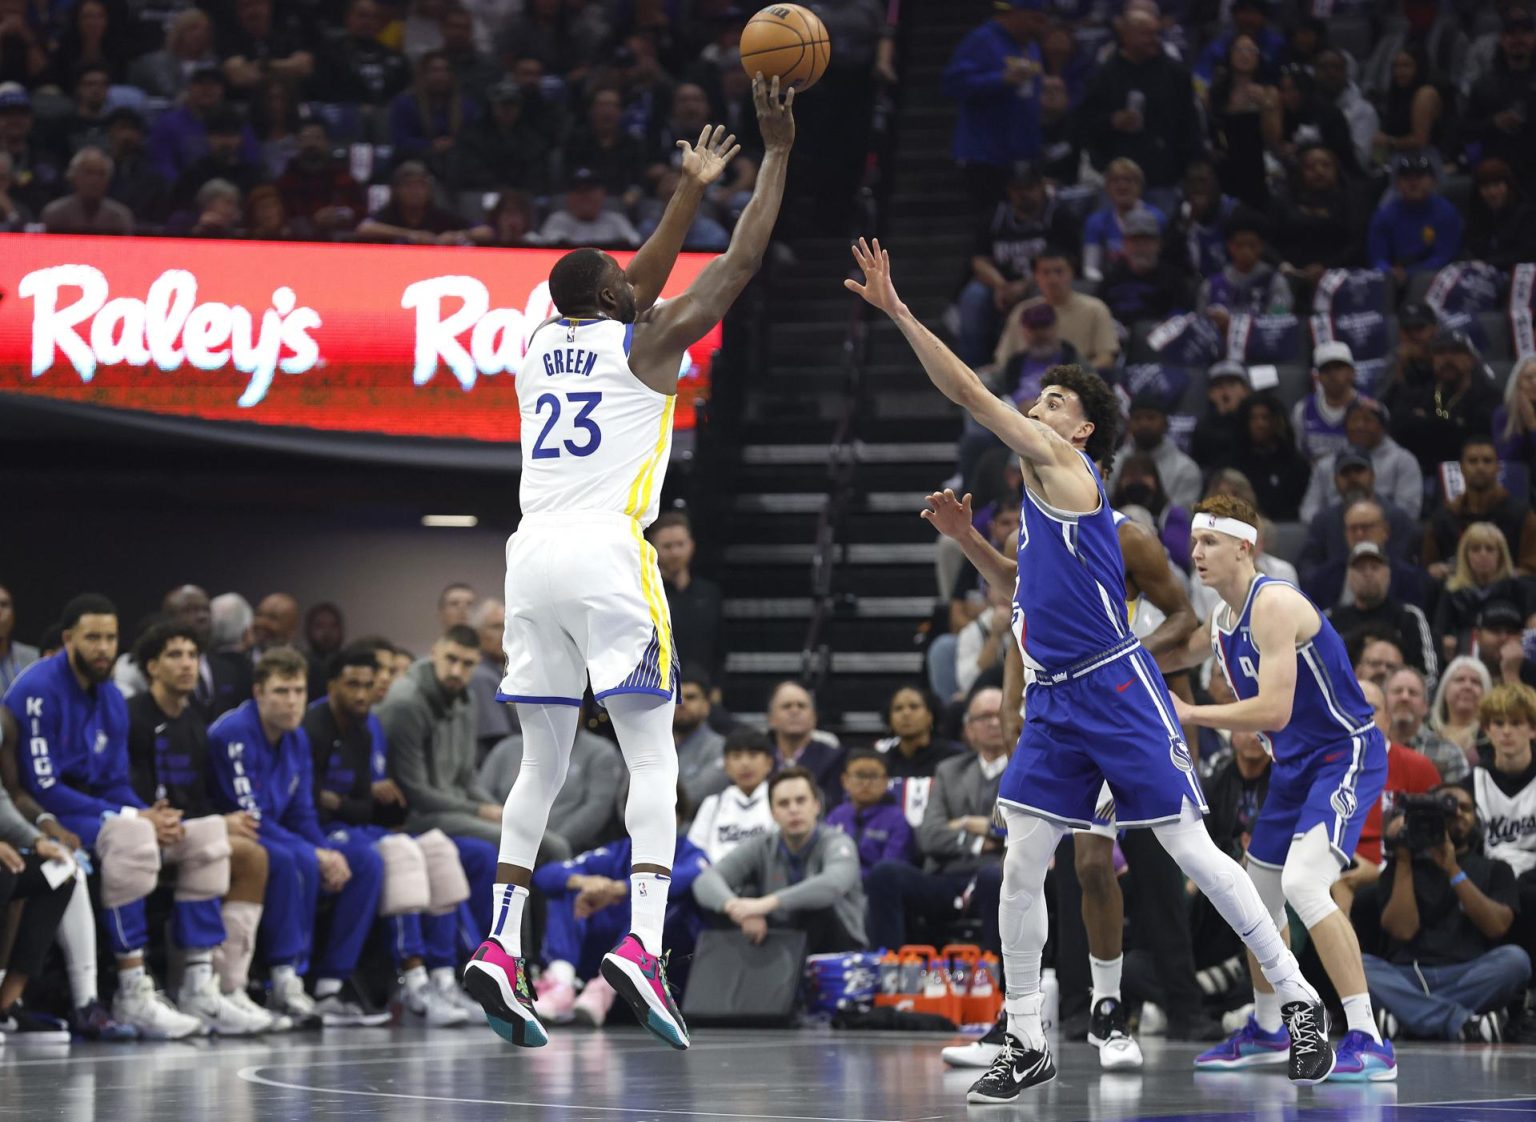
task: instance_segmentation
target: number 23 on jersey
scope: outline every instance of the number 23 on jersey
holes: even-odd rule
[[[536,398],[534,412],[541,416],[548,415],[534,445],[531,455],[534,460],[558,459],[564,453],[578,457],[589,456],[598,449],[602,440],[602,433],[593,415],[603,396],[601,392],[588,391],[560,394],[548,392]],[[573,407],[576,411],[565,427],[561,426],[562,417]],[[563,432],[571,432],[574,438],[562,438]]]

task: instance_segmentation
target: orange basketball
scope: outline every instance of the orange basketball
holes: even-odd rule
[[[779,76],[781,88],[794,88],[801,93],[814,85],[824,73],[830,59],[830,40],[824,24],[815,13],[797,4],[784,3],[766,7],[753,16],[743,29],[739,46],[742,64],[749,76],[761,72],[766,79]]]

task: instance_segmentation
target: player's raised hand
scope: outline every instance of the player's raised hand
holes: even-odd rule
[[[767,81],[760,72],[753,78],[752,91],[754,104],[759,123],[759,130],[767,149],[785,151],[791,147],[795,137],[795,125],[792,108],[796,90],[791,87],[780,96],[780,83],[778,75]]]
[[[862,285],[850,277],[844,280],[845,287],[889,315],[895,316],[906,310],[905,306],[898,295],[892,282],[889,254],[881,248],[878,239],[874,239],[872,244],[862,237],[851,248],[856,263],[864,274],[865,280]]]
[[[920,512],[921,517],[929,522],[944,536],[958,540],[973,527],[972,496],[969,492],[958,500],[953,490],[947,489],[932,493],[926,499],[927,508]]]
[[[695,182],[701,186],[707,186],[720,178],[729,162],[739,153],[740,147],[734,134],[727,134],[724,126],[706,126],[702,131],[697,142],[690,144],[685,140],[677,140],[676,145],[682,152],[681,174],[684,178]]]

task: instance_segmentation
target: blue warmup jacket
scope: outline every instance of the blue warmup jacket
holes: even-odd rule
[[[64,651],[26,667],[14,681],[0,703],[13,714],[20,727],[19,768],[22,785],[32,797],[89,845],[93,844],[103,814],[116,813],[127,807],[142,809],[146,806],[132,788],[128,748],[129,718],[125,698],[111,681],[103,682],[88,692],[80,687]]]
[[[1041,151],[1041,129],[1038,76],[1020,85],[1009,85],[1004,79],[1006,57],[1023,56],[1040,63],[1038,45],[1021,46],[997,21],[989,20],[969,33],[959,44],[943,75],[943,93],[960,103],[953,144],[953,156],[959,162],[1001,165],[1038,158]]]
[[[275,747],[267,741],[254,698],[218,718],[209,730],[212,800],[223,813],[242,809],[260,818],[262,837],[323,848],[329,844],[322,833],[313,799],[313,764],[309,740],[301,728],[283,736]]]

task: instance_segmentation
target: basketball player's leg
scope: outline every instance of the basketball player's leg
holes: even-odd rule
[[[1375,1022],[1358,939],[1348,916],[1336,904],[1332,889],[1355,849],[1369,809],[1379,802],[1387,771],[1385,743],[1374,729],[1350,741],[1348,751],[1329,753],[1300,770],[1311,779],[1281,872],[1283,895],[1307,929],[1323,965],[1340,998],[1346,1016],[1347,1031],[1340,1048],[1336,1078],[1347,1081],[1389,1081],[1397,1077],[1394,1050],[1382,1041]]]
[[[672,730],[676,693],[641,689],[607,695],[605,702],[630,773],[630,785],[625,808],[625,824],[632,841],[630,888],[631,930],[603,960],[601,970],[604,979],[629,1002],[639,1022],[662,1041],[677,1050],[689,1047],[688,1029],[668,987],[662,941],[677,838],[676,801],[678,766]]]
[[[1032,688],[1027,722],[1000,784],[998,806],[1009,831],[999,901],[999,935],[1003,958],[1007,1023],[1004,1045],[989,1069],[968,1091],[969,1103],[1011,1102],[1024,1088],[1055,1078],[1055,1069],[1040,1020],[1043,1001],[1040,985],[1041,954],[1048,935],[1047,907],[1043,891],[1046,874],[1061,839],[1070,828],[1088,829],[1104,777],[1080,746],[1072,724],[1072,700],[1054,685]]]
[[[1004,856],[998,915],[1005,981],[1006,1043],[987,1072],[968,1090],[968,1102],[981,1104],[1013,1101],[1027,1087],[1050,1081],[1057,1074],[1042,1025],[1041,957],[1048,935],[1048,917],[1043,882],[1066,827],[1003,802],[998,807],[1007,826],[1008,840]]]
[[[1181,730],[1173,715],[1173,706],[1151,657],[1139,650],[1081,680],[1083,688],[1098,705],[1083,699],[1084,712],[1093,712],[1096,724],[1117,736],[1115,762],[1104,771],[1114,793],[1120,826],[1151,826],[1159,842],[1254,954],[1260,969],[1279,994],[1291,1028],[1291,1079],[1312,1084],[1327,1076],[1333,1065],[1324,1009],[1315,990],[1309,985],[1253,883],[1240,866],[1214,844],[1202,821],[1206,807]],[[1120,678],[1140,686],[1120,690]]]
[[[1140,1048],[1132,1036],[1120,993],[1123,965],[1124,899],[1115,873],[1113,857],[1115,832],[1112,802],[1105,806],[1109,787],[1105,786],[1092,830],[1077,832],[1074,837],[1074,865],[1082,890],[1082,915],[1087,937],[1090,973],[1092,981],[1088,1042],[1099,1049],[1101,1066],[1106,1070],[1130,1070],[1142,1067],[1143,1059]]]
[[[517,708],[523,736],[523,757],[518,776],[503,806],[502,836],[492,897],[491,929],[463,973],[463,987],[481,1006],[492,1029],[511,1044],[526,1047],[541,1047],[549,1038],[535,1011],[522,944],[522,921],[537,854],[553,801],[564,782],[579,719],[579,704],[519,702]]]

